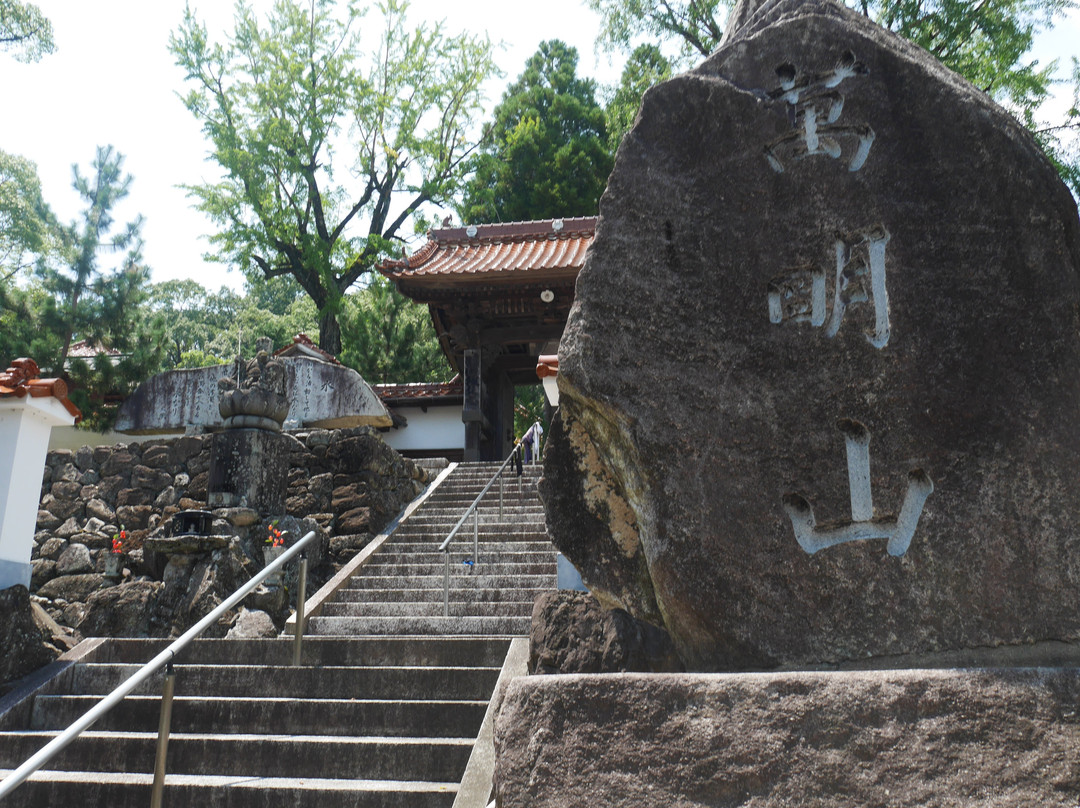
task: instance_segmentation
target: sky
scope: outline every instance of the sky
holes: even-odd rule
[[[177,94],[184,87],[183,76],[167,49],[169,35],[181,21],[185,0],[35,0],[53,24],[57,51],[35,63],[23,64],[0,52],[0,148],[36,161],[45,197],[64,222],[78,215],[81,203],[71,187],[72,164],[88,167],[98,145],[111,144],[126,157],[124,169],[134,177],[128,199],[116,210],[116,222],[126,222],[141,213],[144,217],[145,256],[155,282],[189,277],[214,290],[225,284],[240,291],[244,282],[240,272],[202,259],[214,226],[192,206],[181,186],[218,177],[217,165],[204,161],[208,148],[197,121],[183,106]],[[579,74],[609,85],[618,81],[622,57],[595,54],[593,44],[601,20],[579,0],[547,0],[539,4],[486,0],[412,0],[409,14],[416,20],[444,20],[447,33],[487,33],[493,42],[502,44],[495,57],[505,76],[487,85],[489,110],[497,103],[506,84],[517,77],[542,40],[558,38],[579,49]],[[1065,65],[1072,54],[1080,54],[1080,12],[1040,39],[1036,54],[1043,62],[1056,57]],[[219,41],[231,27],[233,6],[228,0],[190,0],[198,17],[206,22],[211,38]],[[251,0],[256,10],[269,8],[271,0]]]

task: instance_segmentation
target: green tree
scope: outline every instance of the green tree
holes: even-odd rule
[[[36,5],[15,0],[0,0],[0,50],[10,50],[17,60],[27,62],[36,61],[55,50],[51,22],[44,16]]]
[[[380,275],[372,277],[372,281],[363,289],[349,296],[342,320],[343,331],[347,336],[346,347],[340,361],[356,370],[370,383],[401,383],[445,380],[449,372],[448,364],[440,348],[426,308],[415,304],[400,294],[391,282]]]
[[[54,216],[43,198],[35,164],[27,159],[0,150],[0,286],[31,267],[36,259],[54,250],[57,235],[57,226]]]
[[[225,44],[212,44],[189,7],[169,46],[193,87],[184,100],[211,142],[211,155],[226,172],[222,181],[188,186],[199,207],[221,228],[211,239],[213,259],[242,268],[251,277],[292,276],[319,310],[319,346],[334,354],[341,353],[339,318],[345,292],[373,267],[412,216],[427,203],[446,203],[464,176],[464,161],[475,145],[467,136],[472,116],[482,108],[481,84],[495,71],[489,42],[464,36],[448,37],[439,24],[407,28],[405,0],[385,0],[375,6],[382,18],[379,41],[374,51],[361,49],[359,29],[363,8],[350,0],[339,10],[334,0],[313,0],[303,8],[290,0],[277,0],[264,27],[246,3],[237,2],[235,31]]]
[[[623,137],[633,125],[644,94],[650,87],[672,76],[672,67],[670,62],[654,44],[641,44],[636,47],[626,63],[622,72],[619,84],[615,88],[605,108],[607,119],[609,149],[612,153],[616,151]]]
[[[193,280],[172,280],[154,284],[151,296],[151,309],[161,314],[166,324],[167,347],[165,367],[199,367],[228,360],[232,355],[219,357],[210,353],[212,344],[219,333],[227,330],[236,319],[243,299],[225,286],[216,293],[212,293]]]
[[[1039,107],[1046,100],[1055,82],[1056,62],[1041,66],[1029,56],[1037,33],[1050,27],[1070,9],[1079,7],[1074,0],[908,0],[844,0],[849,5],[886,27],[923,47],[948,66],[1011,110],[1037,137],[1074,193],[1080,194],[1080,160],[1068,136],[1080,130],[1080,117],[1075,103],[1063,121],[1047,122],[1040,118]],[[684,64],[709,55],[720,43],[723,32],[721,22],[734,4],[733,0],[586,0],[588,6],[602,16],[604,23],[598,41],[608,49],[628,51],[640,36],[673,41],[679,45]],[[1072,81],[1074,88],[1080,88],[1080,74],[1074,69]]]
[[[40,302],[40,327],[56,336],[60,351],[35,356],[41,366],[58,375],[67,374],[73,383],[72,398],[83,411],[86,426],[104,428],[110,424],[120,397],[160,368],[163,354],[164,326],[160,317],[154,317],[147,307],[149,270],[142,260],[141,217],[117,228],[112,209],[127,195],[133,178],[122,173],[123,157],[109,146],[99,147],[88,176],[73,165],[74,187],[86,204],[81,220],[63,229],[63,244],[56,256],[37,267],[40,284],[47,296]],[[79,358],[68,361],[69,346],[78,338],[100,349],[91,363]],[[110,270],[101,267],[104,253],[126,251],[118,267]],[[120,359],[107,355],[108,348],[119,352]]]
[[[542,42],[537,52],[528,59],[524,72],[509,86],[496,110],[480,154],[473,161],[475,176],[468,182],[459,214],[465,222],[509,221],[589,215],[594,215],[614,161],[608,148],[605,114],[597,101],[595,81],[576,77],[578,51],[557,40]]]

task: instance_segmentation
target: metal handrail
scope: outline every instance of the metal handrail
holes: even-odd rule
[[[175,656],[231,608],[241,601],[270,575],[278,571],[298,554],[303,552],[316,535],[315,531],[311,531],[207,615],[72,724],[64,731],[0,782],[0,798],[6,796],[134,690],[164,666],[171,664]],[[297,636],[301,634],[303,619],[297,619]]]
[[[501,481],[502,475],[507,466],[513,459],[516,453],[522,450],[524,439],[531,434],[535,435],[540,422],[536,421],[529,428],[478,495],[465,511],[438,549],[444,553],[444,617],[449,617],[449,545],[471,514],[474,518],[473,529],[473,568],[479,563],[478,542],[478,531],[479,509],[480,502],[497,480],[500,481],[500,517],[502,513],[502,494]]]

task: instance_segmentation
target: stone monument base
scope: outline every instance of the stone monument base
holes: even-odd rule
[[[732,806],[822,808],[861,806],[1077,806],[1080,793],[1080,668],[984,668],[973,669],[727,674],[607,674],[521,677],[510,683],[495,726],[496,765],[495,782],[501,808],[573,806],[662,806],[669,808]]]
[[[284,434],[258,429],[231,429],[214,434],[211,449],[207,501],[210,508],[250,508],[262,514],[284,514],[289,462],[288,457],[290,438]]]

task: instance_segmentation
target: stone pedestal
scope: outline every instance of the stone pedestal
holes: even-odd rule
[[[213,438],[208,485],[208,503],[211,508],[250,508],[260,513],[283,513],[288,472],[288,450],[289,438],[281,434],[259,429],[234,429],[215,434]]]
[[[1080,694],[1080,672],[1075,668],[966,669],[752,674],[620,674],[520,677],[510,684],[495,726],[496,767],[495,782],[500,808],[552,808],[566,806],[714,806],[848,808],[855,806],[1074,806],[1080,793],[1080,718],[1075,707]]]

